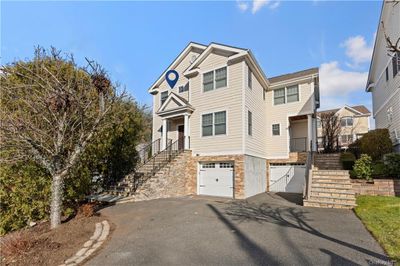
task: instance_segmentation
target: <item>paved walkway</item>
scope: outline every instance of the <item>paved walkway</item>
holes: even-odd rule
[[[108,265],[279,265],[390,265],[382,249],[364,227],[352,211],[331,209],[307,208],[293,203],[293,197],[287,200],[275,194],[262,194],[244,201],[232,201],[223,199],[202,197],[156,200],[144,202],[120,204],[107,208],[102,211],[117,227],[101,252],[85,265]]]

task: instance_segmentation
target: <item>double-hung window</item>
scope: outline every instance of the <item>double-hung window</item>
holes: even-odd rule
[[[248,135],[250,135],[251,137],[252,133],[252,123],[253,125],[252,120],[252,112],[250,111],[248,111]]]
[[[297,85],[292,85],[294,86],[289,86],[287,87],[274,90],[274,105],[276,105],[288,103],[295,102],[299,101],[299,86]]]
[[[298,85],[293,86],[287,87],[287,103],[294,102],[300,101],[299,100],[299,96]]]
[[[343,117],[341,120],[341,126],[344,127],[349,127],[353,126],[353,118],[351,117]]]
[[[185,85],[181,86],[179,86],[179,93],[180,93],[184,92],[189,91],[189,83],[188,81]]]
[[[282,89],[278,89],[274,90],[274,105],[284,104],[285,102],[285,88],[280,88]]]
[[[226,134],[226,111],[220,111],[222,112],[217,112],[213,113],[205,114],[202,115],[202,136],[222,135]]]
[[[252,89],[252,73],[250,69],[250,67],[248,67],[248,88]]]
[[[279,136],[280,134],[280,124],[272,124],[272,135],[275,136]]]
[[[165,92],[161,92],[161,104],[159,105],[161,105],[165,102],[168,97],[168,91],[163,91]]]
[[[218,69],[204,73],[203,76],[203,91],[205,92],[220,88],[227,87],[227,67],[223,67]]]
[[[394,78],[400,71],[400,52],[396,52],[393,56],[392,59],[393,75]]]

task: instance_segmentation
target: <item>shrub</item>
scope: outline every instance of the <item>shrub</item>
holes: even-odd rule
[[[393,177],[400,178],[400,154],[394,153],[389,153],[384,156],[384,163],[386,167],[386,172],[388,176]]]
[[[351,145],[349,149],[357,156],[357,153],[363,154],[367,154],[375,161],[383,159],[383,155],[392,152],[393,148],[388,129],[375,129],[365,134],[357,141]]]
[[[0,240],[0,257],[13,257],[21,253],[26,252],[29,248],[33,246],[34,242],[34,239],[29,239],[23,231],[18,231],[3,237]]]
[[[31,162],[25,162],[11,165],[1,165],[0,170],[0,196],[1,200],[0,211],[0,236],[9,231],[15,230],[25,226],[31,221],[35,221],[44,219],[48,217],[50,197],[50,189],[51,179],[44,169]]]
[[[354,167],[354,171],[357,177],[358,178],[365,179],[369,181],[373,180],[372,179],[371,174],[372,176],[372,168],[371,163],[372,165],[372,160],[370,156],[366,154],[362,154],[360,159],[356,160]]]
[[[343,166],[343,169],[348,170],[352,170],[353,168],[354,163],[356,159],[355,155],[353,153],[349,152],[345,152],[340,155],[340,160]]]
[[[77,213],[77,217],[89,217],[94,216],[94,215],[96,211],[96,204],[94,203],[88,203],[81,205],[78,209]]]
[[[372,175],[374,178],[378,178],[387,177],[387,169],[383,161],[377,161],[372,163]]]

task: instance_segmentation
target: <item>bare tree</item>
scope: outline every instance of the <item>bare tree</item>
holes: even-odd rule
[[[320,113],[320,117],[322,131],[323,143],[324,151],[328,153],[333,152],[337,150],[338,140],[339,135],[341,130],[340,119],[338,115],[337,116],[335,112],[328,112],[324,113]]]
[[[53,49],[49,52],[37,47],[33,60],[26,62],[17,62],[1,67],[1,97],[0,101],[1,115],[1,159],[13,162],[22,160],[33,159],[47,170],[52,178],[52,192],[50,216],[51,228],[57,227],[61,222],[63,190],[63,180],[68,177],[69,171],[76,166],[83,152],[99,130],[105,127],[106,119],[115,102],[123,96],[116,93],[116,89],[104,74],[104,72],[98,73],[96,68],[79,68],[75,63],[72,56],[61,56],[60,52]],[[99,107],[99,91],[102,98]]]
[[[395,54],[396,52],[400,52],[400,36],[398,36],[393,40],[388,34],[385,28],[385,25],[383,21],[381,21],[382,28],[383,32],[386,42],[387,49],[390,54]],[[400,6],[400,2],[399,0],[396,0],[392,1],[387,1],[387,4],[392,4],[394,9],[397,5],[398,8]]]

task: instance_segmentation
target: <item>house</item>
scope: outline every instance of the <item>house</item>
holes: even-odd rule
[[[373,109],[373,116],[375,120],[375,124],[376,128],[388,128],[393,144],[395,152],[400,152],[400,51],[396,52],[388,49],[385,34],[395,44],[400,45],[398,41],[400,37],[400,4],[395,1],[383,1],[383,4],[379,21],[370,68],[367,82],[366,91],[372,93]]]
[[[161,151],[168,151],[173,148],[184,149],[189,157],[184,160],[186,165],[184,171],[187,193],[238,198],[246,198],[265,191],[303,192],[307,151],[316,150],[316,110],[319,106],[319,78],[318,67],[276,77],[267,78],[251,51],[246,49],[214,43],[207,45],[190,42],[148,90],[153,98],[153,146],[158,143]]]
[[[340,132],[338,138],[338,146],[343,149],[347,149],[349,144],[353,143],[354,141],[358,139],[364,134],[368,132],[370,128],[369,118],[371,115],[370,111],[363,105],[351,106],[346,106],[339,108],[321,111],[320,110],[317,114],[318,145],[319,150],[323,149],[323,133],[322,124],[320,120],[320,115],[323,113],[335,113],[340,119]]]

